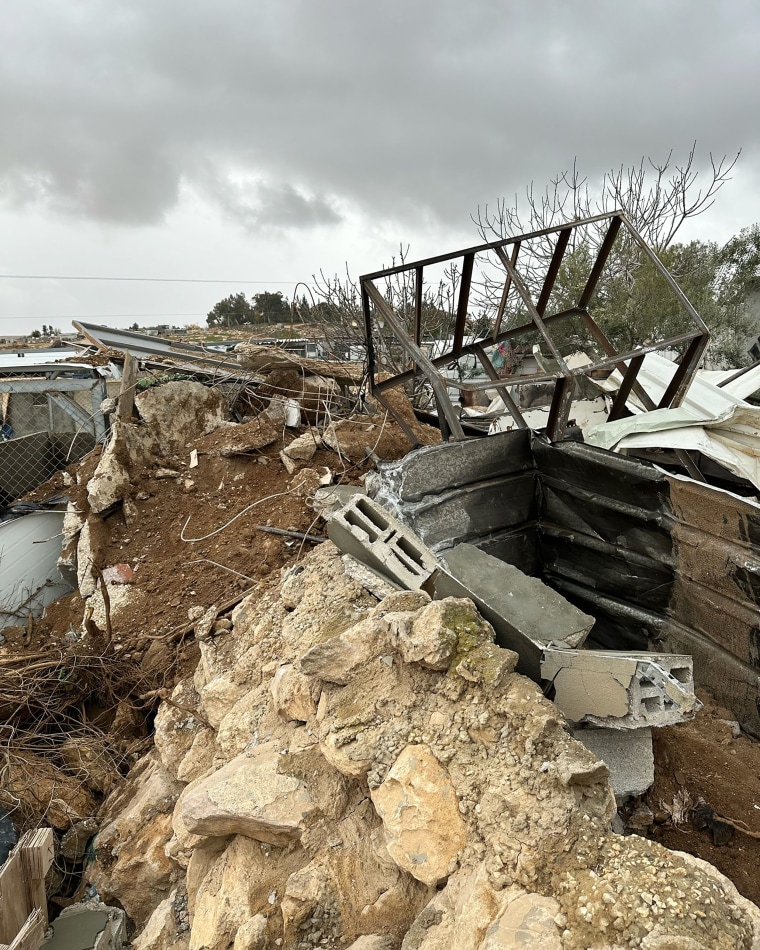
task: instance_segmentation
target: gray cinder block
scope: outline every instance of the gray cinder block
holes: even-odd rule
[[[422,588],[438,568],[437,559],[412,531],[381,506],[366,496],[357,495],[344,507],[335,513],[328,523],[327,532],[330,538],[342,552],[348,554],[405,589],[413,590]]]
[[[643,794],[654,783],[654,764],[651,729],[647,727],[623,732],[614,729],[600,728],[592,728],[573,730],[573,736],[608,766],[610,773],[610,784],[618,802],[629,796],[637,796]]]
[[[443,569],[435,580],[435,598],[451,596],[471,598],[494,628],[498,644],[513,650],[520,656],[517,670],[539,681],[542,650],[551,643],[575,647],[582,644],[594,623],[594,618],[577,609],[558,593],[538,579],[525,574],[517,568],[486,553],[473,545],[463,543],[441,554]]]

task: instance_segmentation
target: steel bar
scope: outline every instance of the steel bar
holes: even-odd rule
[[[328,540],[327,538],[292,530],[279,528],[263,525],[255,525],[256,530],[279,536],[289,537],[309,542],[313,544],[320,544]]]
[[[740,369],[724,380],[716,384],[718,388],[722,388],[739,378],[751,370],[757,368],[760,364],[760,360],[757,360],[749,365]]]
[[[376,362],[372,332],[371,310],[369,297],[362,282],[361,287],[362,304],[365,321],[365,337],[367,352],[367,363],[371,388],[374,381]]]
[[[607,232],[578,303],[579,309],[586,309],[592,297],[616,239],[622,223],[622,217],[616,216],[611,221]]]
[[[396,412],[391,404],[386,401],[382,396],[380,387],[384,384],[380,384],[375,386],[372,392],[373,398],[377,400],[390,415],[394,418],[410,441],[413,447],[417,447],[421,444],[413,431],[408,425],[401,415]]]
[[[438,377],[444,381],[446,386],[460,390],[475,391],[492,388],[499,385],[522,385],[553,381],[563,374],[542,372],[501,378],[497,381],[466,382],[442,377],[437,373]],[[588,375],[592,370],[607,369],[618,369],[624,376],[627,362],[638,356],[663,349],[663,344],[659,342],[620,354],[614,354],[608,358],[578,367],[567,369],[566,376],[571,377]],[[408,381],[415,375],[410,371],[406,371],[374,385],[382,391]],[[656,409],[656,405],[637,382],[634,386],[634,392],[647,403],[647,409]],[[695,338],[695,333],[686,333],[670,339],[671,343],[687,342]],[[451,355],[428,360],[432,366],[443,365],[451,361]],[[474,344],[467,351],[475,353]]]
[[[453,351],[459,351],[463,345],[465,328],[468,310],[469,298],[474,262],[474,254],[465,254],[463,261],[456,318],[453,341]]]
[[[4,377],[0,379],[0,392],[19,393],[73,392],[86,391],[94,388],[98,382],[98,377],[90,377],[83,379],[66,379],[60,378],[55,380],[41,379],[24,379]]]
[[[415,286],[414,332],[414,341],[417,346],[421,346],[422,334],[422,317],[423,295],[423,267],[417,267],[415,271],[416,275]]]
[[[529,292],[517,270],[513,267],[502,248],[495,248],[496,252],[504,266],[511,275],[514,285],[521,297],[537,329],[546,342],[563,372],[567,372],[567,367],[564,360],[551,337],[541,316],[534,305]]]
[[[502,324],[507,302],[511,288],[512,279],[511,274],[507,272],[497,313],[492,336],[493,341],[497,342],[498,335],[501,329]],[[521,245],[521,241],[517,240],[513,246],[511,258],[511,263],[514,269],[516,267],[518,255]]]
[[[705,478],[701,472],[689,451],[682,449],[675,449],[675,455],[693,478],[698,481],[705,482]]]
[[[71,418],[84,431],[93,431],[93,420],[91,414],[86,411],[75,401],[70,396],[56,392],[48,392],[48,399]]]
[[[699,335],[692,340],[683,356],[680,364],[676,370],[659,403],[658,408],[676,408],[680,405],[697,369],[698,362],[708,343],[708,337]]]
[[[676,295],[682,305],[701,330],[709,337],[709,330],[702,320],[693,306],[678,285],[675,280],[656,254],[644,240],[622,211],[621,216],[632,238],[650,259],[658,272],[665,280]]]
[[[631,359],[629,364],[625,371],[621,385],[616,395],[606,421],[611,422],[623,417],[626,411],[626,403],[631,390],[635,383],[638,374],[644,361],[644,355]]]
[[[573,398],[574,380],[567,377],[557,379],[551,405],[546,429],[548,438],[552,441],[560,441],[564,436],[566,429]]]
[[[519,428],[529,428],[513,398],[506,388],[499,386],[497,392],[499,397]],[[491,380],[495,381],[499,380],[498,374],[481,345],[477,346],[475,352],[481,363],[486,374]]]
[[[587,312],[584,317],[584,322],[589,330],[606,354],[611,357],[617,354],[612,344],[590,315]],[[646,410],[650,411],[656,408],[656,404],[654,402],[638,381],[633,384],[633,392],[639,399]],[[614,368],[623,375],[625,375],[626,367],[624,362],[616,363]]]
[[[586,226],[622,215],[622,211],[618,209],[565,223],[559,225],[492,242],[481,244],[453,252],[399,265],[360,276],[360,280],[374,280],[396,274],[410,269],[443,263],[459,258],[466,254],[477,254],[512,245],[519,241],[523,242],[556,233],[569,227]]]
[[[543,317],[547,306],[570,238],[572,233],[572,228],[570,226],[564,230],[560,231],[554,251],[545,278],[539,298],[536,304],[536,310]]]
[[[426,375],[432,387],[435,398],[452,435],[457,441],[465,438],[444,384],[432,363],[425,353],[408,337],[392,309],[371,280],[362,280],[362,287],[371,300],[389,323],[401,344],[407,351],[413,360]]]

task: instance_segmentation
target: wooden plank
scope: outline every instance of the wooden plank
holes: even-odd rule
[[[132,353],[126,352],[121,383],[118,400],[117,417],[120,421],[126,421],[130,419],[133,411],[137,376],[138,362]]]
[[[52,829],[46,828],[25,833],[19,841],[0,870],[0,940],[15,950],[36,950],[42,941],[47,925],[47,905],[44,879],[52,863],[54,854],[54,842]],[[32,919],[36,913],[39,920],[39,929]],[[38,928],[41,934],[39,942],[35,942]]]
[[[47,901],[45,887],[45,877],[53,861],[54,853],[53,831],[48,827],[31,832],[27,832],[20,840],[21,850],[20,854],[21,864],[29,899],[28,910],[38,909],[42,915],[43,933],[47,927]]]
[[[19,845],[16,845],[0,871],[0,941],[7,944],[11,944],[23,926],[32,908],[28,906],[26,891],[23,880]]]
[[[15,938],[9,946],[9,950],[39,950],[45,938],[46,926],[41,913],[39,910],[34,910],[25,921]]]

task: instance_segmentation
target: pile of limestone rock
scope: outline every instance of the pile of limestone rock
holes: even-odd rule
[[[121,904],[137,928],[133,945],[138,950],[350,947],[354,950],[467,950],[642,947],[663,950],[760,948],[760,912],[710,865],[634,835],[622,838],[610,830],[615,807],[606,766],[571,737],[559,712],[533,682],[514,672],[517,655],[494,644],[492,629],[467,599],[430,600],[424,592],[401,592],[348,577],[338,550],[327,542],[285,573],[280,585],[261,587],[235,609],[230,630],[199,620],[200,661],[193,676],[181,680],[158,711],[154,747],[106,801],[86,878],[104,900]]]

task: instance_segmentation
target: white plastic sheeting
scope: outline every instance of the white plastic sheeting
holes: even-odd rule
[[[718,387],[701,376],[695,377],[681,406],[675,409],[662,409],[646,412],[637,398],[633,395],[626,404],[635,415],[595,427],[586,436],[588,443],[621,453],[632,449],[662,448],[697,451],[721,465],[734,474],[747,480],[760,489],[760,409],[752,406],[737,395],[737,391],[745,391],[757,381],[753,370],[744,375],[751,377],[740,385],[741,377],[727,387]],[[659,401],[678,366],[655,354],[648,354],[645,359],[637,379],[655,403]],[[616,371],[601,386],[608,391],[615,392],[623,378]]]
[[[0,523],[0,629],[13,625],[23,625],[30,611],[38,618],[46,606],[73,589],[63,579],[58,571],[57,562],[61,552],[62,538],[63,512],[51,511],[36,511]]]

